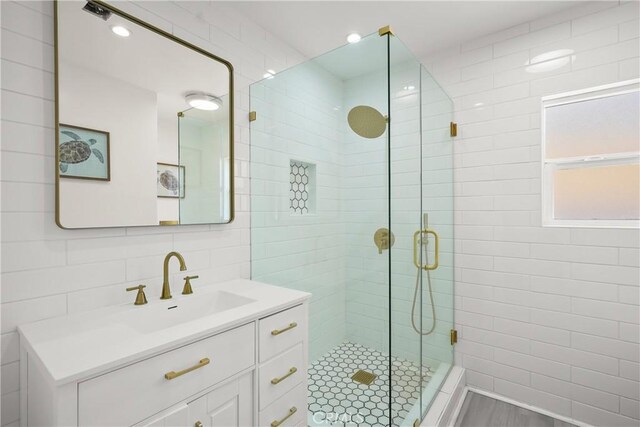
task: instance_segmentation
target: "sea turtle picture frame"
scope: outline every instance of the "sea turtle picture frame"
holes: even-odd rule
[[[59,177],[64,178],[86,179],[90,180],[110,181],[110,136],[109,132],[83,127],[60,123],[58,129],[59,133],[58,144],[58,159]]]

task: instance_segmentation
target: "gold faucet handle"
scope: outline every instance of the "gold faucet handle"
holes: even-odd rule
[[[132,287],[126,288],[126,292],[137,290],[136,301],[135,299],[134,305],[142,305],[147,304],[147,301],[146,296],[144,292],[145,285],[140,284],[140,285]]]
[[[185,282],[184,287],[182,293],[184,295],[192,294],[193,292],[192,287],[190,281],[192,279],[196,279],[200,276],[196,275],[194,276],[188,276],[184,277]]]

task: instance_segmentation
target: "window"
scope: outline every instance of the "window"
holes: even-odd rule
[[[639,227],[640,220],[640,80],[634,80],[542,98],[542,168],[543,226],[621,227]]]

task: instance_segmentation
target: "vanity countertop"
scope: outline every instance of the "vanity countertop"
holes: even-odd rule
[[[57,386],[87,378],[99,373],[126,365],[130,363],[232,328],[305,301],[311,294],[245,279],[231,281],[202,287],[191,295],[179,295],[169,300],[150,300],[147,305],[139,306],[129,304],[49,319],[19,326],[22,344],[43,366],[53,383]]]

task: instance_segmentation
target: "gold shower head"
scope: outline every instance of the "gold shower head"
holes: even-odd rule
[[[377,110],[369,106],[361,105],[351,109],[348,115],[348,124],[355,133],[365,138],[377,138],[384,134],[387,124],[387,119]]]

